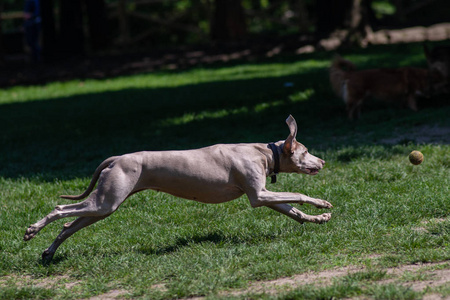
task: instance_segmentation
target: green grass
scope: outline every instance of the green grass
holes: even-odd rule
[[[274,295],[254,294],[253,298],[306,299],[367,296],[377,299],[419,299],[423,295],[399,284],[378,284],[385,276],[384,268],[406,264],[449,260],[449,228],[450,147],[447,143],[417,144],[413,132],[424,126],[449,126],[450,107],[445,97],[422,104],[419,113],[378,104],[363,109],[363,118],[356,122],[346,121],[343,103],[333,95],[329,86],[327,70],[332,53],[318,53],[311,55],[209,67],[200,67],[180,72],[159,72],[118,78],[50,83],[44,86],[16,87],[0,91],[0,253],[0,297],[17,299],[86,298],[113,290],[124,290],[132,297],[163,299],[203,295],[215,298],[225,291],[245,288],[251,281],[268,280],[301,273],[354,265],[369,266],[367,271],[337,279],[329,286],[306,286]],[[49,265],[42,265],[40,254],[51,243],[67,220],[53,222],[29,242],[21,241],[26,228],[49,213],[55,205],[69,203],[57,197],[61,194],[77,194],[85,189],[96,166],[106,157],[140,150],[187,149],[218,143],[278,141],[289,135],[284,120],[291,113],[299,125],[298,140],[328,162],[320,174],[313,177],[290,174],[280,175],[277,184],[267,186],[274,191],[293,191],[328,200],[334,205],[331,221],[324,225],[300,224],[266,208],[252,209],[245,196],[235,201],[218,205],[207,205],[180,199],[161,193],[146,191],[132,196],[112,216],[75,234],[62,245]],[[409,65],[425,66],[420,44],[378,47],[340,53],[362,67]],[[426,159],[420,167],[410,165],[406,157],[413,148],[422,151]],[[318,214],[324,211],[305,205],[298,208],[309,214]],[[383,140],[404,135],[398,144],[385,144]],[[435,290],[443,295],[449,295],[448,289],[443,287]],[[293,82],[293,87],[285,87],[285,82]]]

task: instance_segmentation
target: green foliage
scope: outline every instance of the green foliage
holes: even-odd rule
[[[372,9],[373,9],[375,13],[377,18],[379,18],[379,19],[386,15],[392,15],[395,13],[396,9],[396,8],[391,1],[388,1],[385,0],[381,1],[372,1],[371,3]]]
[[[160,72],[100,80],[57,82],[43,86],[17,87],[0,91],[0,228],[0,298],[87,298],[113,290],[122,290],[131,297],[162,299],[205,295],[214,298],[226,290],[245,288],[250,281],[267,280],[303,273],[353,265],[366,266],[366,270],[337,279],[325,287],[305,286],[293,291],[281,291],[277,299],[303,299],[362,297],[381,299],[418,299],[422,294],[396,284],[379,284],[387,276],[384,268],[403,264],[449,260],[449,164],[449,142],[422,144],[416,142],[412,134],[419,126],[449,126],[450,106],[438,100],[415,112],[375,104],[364,110],[362,120],[351,122],[346,119],[343,104],[333,94],[328,83],[327,70],[332,54],[318,53],[299,57],[192,69],[181,72]],[[21,241],[25,229],[51,211],[55,205],[69,203],[57,197],[61,194],[77,194],[85,189],[96,166],[107,156],[142,150],[185,149],[220,143],[277,141],[289,135],[284,119],[291,113],[299,124],[298,140],[307,146],[311,152],[327,161],[325,168],[316,176],[281,174],[276,185],[268,185],[269,190],[298,192],[330,201],[333,205],[331,221],[324,225],[300,224],[266,208],[251,209],[245,196],[229,203],[210,205],[192,202],[154,191],[146,191],[133,195],[112,216],[77,233],[62,245],[49,266],[41,263],[40,254],[53,240],[66,220],[53,222],[28,243]],[[362,68],[380,64],[403,65],[424,63],[420,44],[395,47],[379,47],[342,54],[353,60]],[[408,162],[408,153],[415,148],[425,155],[425,162],[415,167]],[[300,209],[309,215],[322,213],[317,209],[304,204]],[[448,289],[440,288],[438,292],[448,295]],[[400,136],[399,142],[384,142]],[[273,296],[256,294],[261,298]]]

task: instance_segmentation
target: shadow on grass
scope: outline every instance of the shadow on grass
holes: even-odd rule
[[[1,105],[0,116],[1,123],[0,176],[12,178],[34,176],[68,178],[82,176],[90,176],[97,165],[106,157],[130,152],[146,150],[187,149],[219,143],[244,142],[270,142],[284,139],[289,133],[284,121],[289,114],[296,116],[299,126],[314,127],[308,124],[332,118],[339,119],[335,112],[339,107],[338,101],[329,106],[326,101],[316,101],[312,99],[296,102],[291,101],[288,97],[291,93],[300,92],[310,88],[304,75],[272,78],[217,82],[183,86],[175,88],[133,89],[42,101]],[[295,90],[283,86],[286,81],[297,83]],[[320,72],[316,74],[308,74],[308,77],[323,77]],[[311,117],[315,115],[314,110],[320,112],[311,123]]]
[[[201,235],[196,235],[186,238],[179,238],[171,245],[163,247],[155,248],[141,248],[137,250],[140,253],[147,255],[160,255],[169,254],[177,251],[184,247],[188,247],[193,244],[211,243],[217,246],[225,245],[252,244],[252,239],[247,236],[246,238],[235,236],[224,235],[219,232],[214,232]],[[265,234],[259,234],[256,242],[254,243],[259,243],[264,240],[269,240],[274,238],[275,234],[271,235]]]
[[[176,252],[186,247],[190,247],[194,244],[212,243],[217,246],[228,244],[236,245],[243,244],[250,244],[251,240],[248,236],[245,238],[236,236],[224,235],[220,232],[210,232],[210,233],[195,235],[184,238],[178,238],[173,244],[162,247],[150,248],[142,246],[132,251],[145,255],[155,255],[159,256]],[[37,260],[37,264],[47,267],[51,265],[57,265],[69,259],[68,254],[57,252],[51,260],[45,260],[41,258]],[[124,255],[124,252],[118,251],[108,251],[102,254],[105,257],[112,257]],[[260,241],[274,238],[275,234],[272,235],[268,234],[259,234],[255,243],[260,243]]]
[[[172,245],[164,247],[153,249],[155,248],[141,248],[137,251],[146,255],[162,255],[171,253],[175,252],[181,248],[185,247],[191,244],[199,244],[209,242],[217,245],[220,244],[232,242],[234,245],[237,241],[237,239],[235,240],[228,238],[223,235],[219,233],[210,233],[203,235],[199,235],[193,236],[189,238],[180,238]]]
[[[36,177],[43,180],[67,179],[90,176],[99,163],[109,156],[145,150],[190,149],[218,143],[259,142],[267,143],[286,138],[288,131],[284,121],[290,113],[295,117],[299,126],[298,140],[310,148],[338,148],[346,145],[361,144],[374,144],[372,140],[363,137],[375,131],[385,134],[398,126],[406,128],[436,121],[429,117],[437,114],[437,120],[443,120],[448,107],[445,98],[415,115],[412,111],[387,108],[383,105],[371,107],[370,113],[364,110],[362,121],[350,122],[345,118],[344,105],[333,95],[329,86],[327,70],[318,68],[308,73],[289,76],[212,82],[168,88],[131,89],[22,103],[0,105],[0,176],[5,178]],[[356,139],[334,138],[357,135]],[[311,91],[307,96],[298,98],[304,91]],[[285,82],[293,83],[292,87],[286,87]],[[316,57],[312,55],[303,57],[306,59]],[[323,52],[315,56],[323,58]]]

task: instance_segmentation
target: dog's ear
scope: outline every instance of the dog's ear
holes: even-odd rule
[[[289,128],[290,132],[290,136],[292,136],[295,140],[297,133],[297,124],[295,120],[292,115],[288,115],[290,116],[286,119],[286,122]]]
[[[290,132],[289,136],[287,138],[284,143],[283,150],[284,154],[290,155],[294,153],[295,149],[295,144],[294,142],[296,138],[297,132],[297,124],[295,120],[292,115],[288,115],[290,116],[286,119],[286,122],[289,128]]]

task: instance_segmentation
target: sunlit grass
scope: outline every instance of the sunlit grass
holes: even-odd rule
[[[26,102],[36,100],[48,100],[53,99],[93,93],[100,93],[110,91],[117,91],[127,89],[144,89],[169,88],[206,83],[265,78],[279,77],[298,74],[304,74],[311,71],[327,67],[330,61],[326,60],[318,61],[311,60],[306,61],[298,61],[293,63],[259,64],[246,64],[230,67],[226,67],[215,69],[194,69],[178,73],[174,72],[164,72],[134,75],[130,76],[99,80],[90,79],[86,80],[73,80],[65,82],[59,82],[51,83],[41,86],[19,87],[14,87],[0,91],[0,104]]]
[[[244,106],[239,108],[231,109],[221,109],[214,111],[203,111],[192,113],[186,113],[180,117],[174,118],[169,118],[161,122],[161,125],[166,126],[179,125],[186,124],[191,122],[204,120],[209,119],[218,119],[227,117],[235,115],[252,113],[260,113],[285,104],[285,101],[281,100],[275,100],[277,101],[259,103],[251,107]],[[305,101],[309,99],[315,92],[311,89],[301,92],[297,92],[289,96],[289,100],[293,103],[301,101]]]

